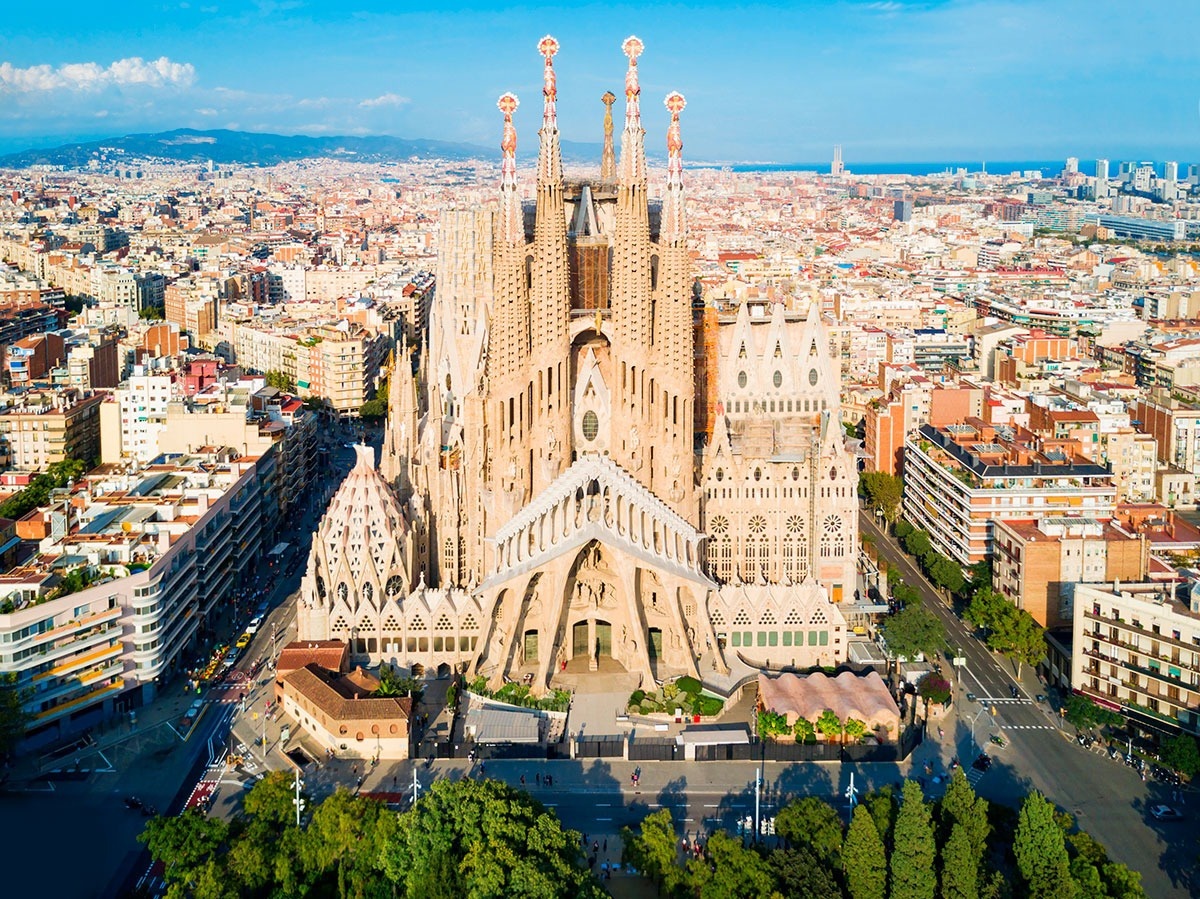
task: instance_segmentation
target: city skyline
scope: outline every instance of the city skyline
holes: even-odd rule
[[[564,139],[591,143],[601,139],[601,93],[621,84],[620,40],[636,32],[650,50],[641,75],[648,100],[678,89],[688,95],[685,157],[691,160],[789,163],[828,159],[834,144],[842,145],[847,163],[953,159],[1190,158],[1200,133],[1200,107],[1174,84],[1195,53],[1164,38],[1200,26],[1200,11],[1180,3],[1159,4],[1130,17],[1112,3],[855,2],[777,7],[693,3],[658,11],[590,5],[569,9],[540,4],[496,10],[477,2],[399,14],[361,0],[350,10],[303,2],[259,2],[248,12],[211,4],[133,2],[119,19],[84,4],[71,4],[52,23],[32,8],[14,10],[0,61],[0,152],[182,127],[328,135],[382,134],[493,145],[500,131],[494,96],[511,89],[528,102],[515,121],[526,142],[533,138],[540,87],[536,40],[549,31],[560,40]],[[648,130],[665,129],[666,111],[655,101],[645,104]]]

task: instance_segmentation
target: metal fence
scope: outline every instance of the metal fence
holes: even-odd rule
[[[576,758],[621,758],[624,754],[624,737],[619,735],[597,735],[595,736],[582,736],[577,738],[576,753]]]
[[[677,744],[674,738],[666,737],[656,737],[640,738],[636,736],[631,740],[629,747],[629,761],[670,761],[683,757],[683,751]]]

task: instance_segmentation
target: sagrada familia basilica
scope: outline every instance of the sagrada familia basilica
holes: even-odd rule
[[[517,176],[516,96],[503,94],[502,173],[496,200],[481,208],[445,211],[441,219],[436,291],[416,373],[401,349],[389,380],[389,419],[379,469],[370,448],[358,447],[358,460],[317,532],[300,594],[299,638],[348,640],[356,660],[525,681],[544,691],[561,670],[587,671],[613,660],[647,685],[685,673],[713,683],[754,667],[836,664],[845,659],[848,631],[840,603],[854,595],[857,571],[857,469],[840,424],[840,376],[819,311],[745,305],[722,321],[705,365],[715,366],[714,397],[698,397],[695,291],[688,249],[681,132],[682,94],[668,94],[667,170],[662,199],[650,199],[638,67],[643,45],[636,37],[626,39],[625,112],[618,159],[613,147],[612,93],[605,94],[605,142],[597,178],[564,178],[556,113],[555,39],[546,36],[537,47],[544,60],[543,106],[534,198],[523,200]]]

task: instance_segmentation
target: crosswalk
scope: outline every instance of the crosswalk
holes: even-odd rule
[[[999,729],[1004,731],[1015,730],[1055,730],[1055,726],[1048,724],[1013,724],[1006,723],[998,725]]]
[[[1027,704],[1032,705],[1034,701],[1024,697],[1015,698],[1006,697],[979,697],[978,702],[982,704],[1011,704],[1016,705]]]
[[[974,788],[984,776],[985,772],[973,767],[967,769],[965,777],[969,784]]]

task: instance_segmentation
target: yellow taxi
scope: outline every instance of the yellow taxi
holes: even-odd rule
[[[252,635],[247,632],[243,632],[235,644],[238,649],[244,648],[252,641]]]

